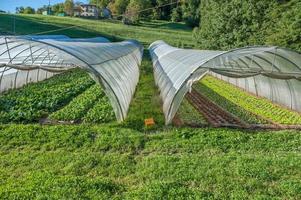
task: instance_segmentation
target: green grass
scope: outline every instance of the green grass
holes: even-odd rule
[[[138,130],[144,130],[144,119],[153,118],[156,124],[153,129],[161,128],[164,124],[164,116],[163,116],[161,100],[159,96],[158,88],[156,86],[154,81],[154,77],[152,75],[153,71],[152,70],[152,63],[148,51],[145,51],[143,60],[140,69],[140,77],[135,94],[130,106],[128,116],[122,126]]]
[[[248,122],[258,122],[262,123],[262,120],[258,121],[251,113],[261,116],[272,121],[280,124],[291,125],[301,124],[301,115],[298,113],[277,105],[264,98],[259,98],[249,94],[238,88],[224,81],[215,78],[211,76],[207,76],[206,78],[201,81],[201,83],[197,84],[196,87],[199,91],[204,93],[210,98],[217,101],[220,105],[231,112],[244,120]]]
[[[296,199],[301,198],[301,149],[301,135],[298,131],[262,132],[245,132],[237,130],[221,129],[172,129],[163,131],[158,134],[146,134],[130,129],[102,126],[49,126],[27,125],[6,125],[0,127],[0,199],[6,199],[21,198],[25,199],[42,198],[60,199],[64,198],[87,199],[184,199],[188,198],[195,199],[201,198],[222,199],[236,198],[241,199],[267,198]]]
[[[182,120],[183,123],[187,125],[198,126],[206,125],[208,124],[206,120],[203,115],[196,110],[189,102],[186,98],[184,98],[181,104],[177,113],[178,117]]]
[[[85,124],[68,126],[64,125],[51,126],[29,125],[0,125],[0,199],[190,199],[227,199],[231,198],[244,199],[301,199],[301,194],[301,135],[299,131],[281,131],[277,132],[263,131],[252,132],[227,129],[216,129],[204,128],[200,129],[172,128],[164,127],[164,120],[160,98],[154,82],[151,61],[146,50],[141,68],[140,79],[126,120],[123,124],[109,123],[102,125]],[[25,15],[18,16],[16,33],[23,34],[44,31],[76,24],[83,27],[52,33],[53,34],[65,34],[72,37],[91,37],[103,35],[114,41],[132,38],[140,40],[146,46],[158,39],[163,39],[173,45],[184,46],[194,46],[191,30],[187,29],[181,31],[183,24],[171,24],[159,21],[145,22],[138,26],[128,26],[113,22],[66,18]],[[0,31],[7,32],[11,30],[12,20],[10,15],[0,15]],[[143,119],[151,117],[155,119],[156,125],[151,131],[144,129]]]
[[[179,26],[184,27],[184,24],[174,23],[169,23],[166,21],[154,21],[152,26],[143,26],[145,24],[149,24],[152,22],[145,22],[141,24],[141,26],[131,26],[122,24],[120,21],[106,20],[91,20],[78,18],[32,15],[16,15],[16,32],[19,34],[33,34],[46,31],[67,27],[76,25],[77,27],[70,29],[53,32],[49,34],[63,34],[72,37],[87,37],[104,36],[114,41],[118,41],[126,39],[133,39],[137,40],[147,47],[153,42],[157,40],[164,40],[169,43],[176,46],[191,47],[195,47],[195,42],[192,35],[192,30],[188,28],[184,30],[179,28]],[[0,14],[1,23],[3,22],[0,26],[0,30],[4,30],[12,32],[13,18],[11,15],[6,15]]]

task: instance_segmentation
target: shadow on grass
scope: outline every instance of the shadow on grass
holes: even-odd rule
[[[170,22],[160,21],[143,21],[143,23],[141,23],[142,26],[152,28],[157,28],[173,30],[179,30],[183,31],[184,30],[190,31],[193,29],[183,23]]]

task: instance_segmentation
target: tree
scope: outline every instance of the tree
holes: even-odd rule
[[[201,1],[199,0],[184,0],[181,7],[182,9],[183,15],[183,19],[186,23],[188,25],[192,27],[194,27],[199,26],[200,20],[200,15],[201,15],[200,11],[200,7]]]
[[[16,12],[17,14],[21,14],[24,13],[24,9],[25,10],[23,6],[19,7],[16,7]]]
[[[51,9],[53,12],[53,13],[57,14],[60,13],[64,13],[64,3],[57,3],[59,4],[54,4]]]
[[[44,5],[43,7],[37,9],[36,13],[38,14],[42,14],[43,12],[48,10],[48,5]]]
[[[24,10],[24,14],[35,14],[35,12],[34,8],[30,7],[26,7]]]
[[[109,5],[110,1],[111,0],[90,0],[90,2],[89,0],[90,4],[94,4],[95,5],[99,8],[105,8]]]
[[[108,6],[111,11],[114,15],[123,15],[125,12],[129,3],[129,0],[114,0],[116,1],[111,1]]]
[[[211,49],[226,50],[240,47],[258,45],[274,45],[288,47],[300,51],[301,49],[301,12],[300,14],[301,4],[300,0],[281,1],[261,0],[262,1],[254,0],[243,1],[239,0],[207,0],[201,2],[201,17],[200,28],[193,33],[200,49]]]
[[[38,8],[36,12],[38,14],[42,14],[44,10],[42,9],[44,8]]]
[[[73,16],[74,7],[74,3],[73,0],[66,0],[64,4],[64,9],[67,15],[72,16]]]
[[[149,0],[131,0],[127,7],[126,12],[124,18],[124,22],[131,24],[135,24],[138,23],[141,17],[149,17],[152,11],[153,10],[147,10],[152,7],[151,1]]]
[[[173,8],[177,7],[177,3],[175,3],[179,0],[156,0],[156,2],[154,6],[158,6],[158,8],[154,10],[153,18],[155,19],[170,20],[171,16],[171,15]]]
[[[182,10],[180,6],[179,6],[175,8],[174,8],[171,15],[171,20],[174,22],[178,22],[182,21]]]

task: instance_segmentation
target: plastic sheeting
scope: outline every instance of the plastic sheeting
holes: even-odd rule
[[[160,92],[161,97],[163,100],[163,111],[165,116],[166,124],[170,124],[180,105],[185,95],[191,88],[193,82],[198,81],[208,73],[212,74],[259,96],[265,97],[280,104],[297,111],[301,111],[301,54],[295,51],[283,48],[273,46],[269,47],[265,46],[260,46],[241,48],[228,51],[190,50],[176,48],[169,45],[162,41],[155,41],[149,48],[153,63],[155,80]]]
[[[37,82],[49,78],[55,74],[63,72],[72,68],[79,67],[87,71],[95,81],[101,84],[110,100],[118,121],[123,121],[126,117],[129,106],[137,84],[139,79],[139,66],[141,63],[143,51],[143,46],[136,41],[132,40],[115,43],[111,43],[105,38],[100,37],[84,39],[73,39],[63,35],[45,35],[43,36],[6,36],[0,37],[0,92],[19,87],[31,82]]]

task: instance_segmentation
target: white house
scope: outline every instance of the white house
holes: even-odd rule
[[[98,18],[100,16],[104,18],[110,18],[111,16],[111,12],[110,10],[106,8],[98,9],[96,5],[90,4],[83,4],[74,8],[74,16],[79,17],[96,18]]]
[[[98,8],[94,5],[90,4],[83,4],[74,8],[74,16],[79,17],[96,18],[98,18],[99,14]]]

